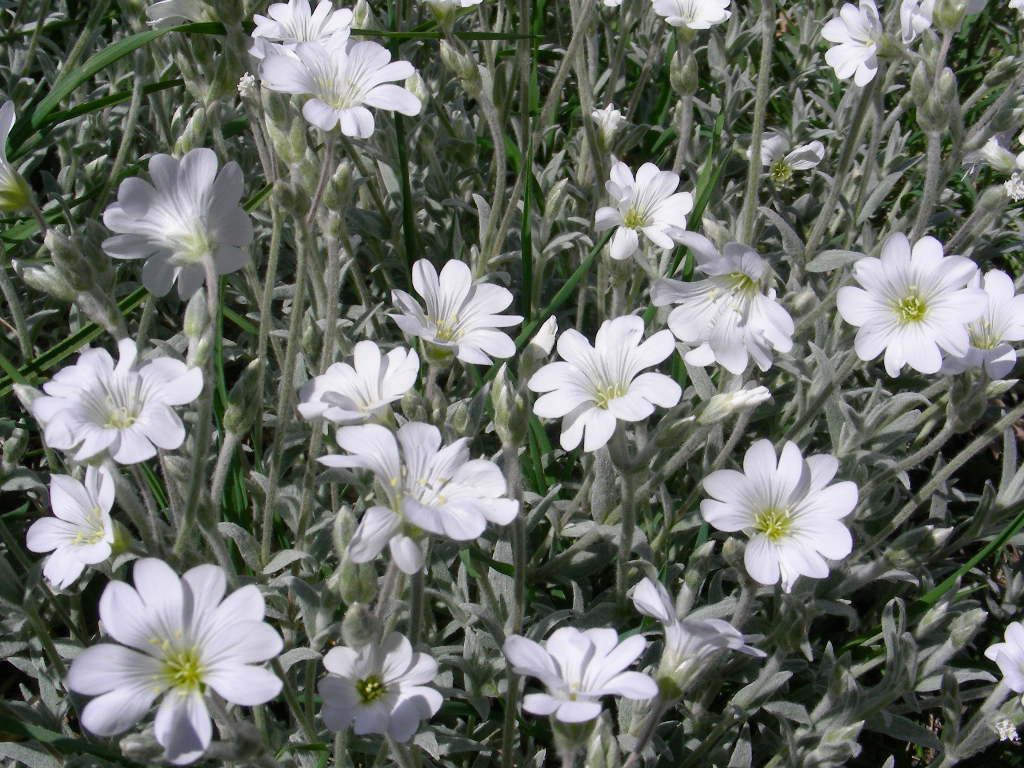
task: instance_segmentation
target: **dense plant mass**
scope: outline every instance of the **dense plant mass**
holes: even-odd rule
[[[1024,765],[1017,728],[1024,722],[1023,468],[1018,460],[1024,405],[1015,377],[1023,333],[1024,1],[1012,0],[398,0],[160,0],[0,0],[0,292],[4,298],[0,422],[0,762],[32,768],[159,765],[640,768]]]

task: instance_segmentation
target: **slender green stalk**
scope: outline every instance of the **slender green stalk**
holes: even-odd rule
[[[411,644],[415,646],[419,643],[421,633],[424,614],[424,575],[422,569],[411,576],[410,606],[408,636]]]
[[[775,5],[774,0],[761,0],[761,48],[756,89],[746,188],[739,226],[738,235],[740,242],[749,244],[753,235],[754,218],[758,205],[758,189],[762,171],[761,154],[761,147],[771,76],[772,52],[776,22]]]
[[[911,242],[916,242],[924,233],[929,220],[937,202],[942,185],[942,134],[936,131],[928,131],[927,136],[926,172],[924,189],[919,202],[917,212],[910,237]]]
[[[32,346],[26,318],[20,299],[8,274],[6,265],[0,265],[0,287],[8,306],[13,322],[20,351],[24,362],[31,360],[33,356]]]

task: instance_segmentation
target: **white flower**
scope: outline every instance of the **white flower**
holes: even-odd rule
[[[684,682],[690,673],[703,666],[709,657],[721,650],[736,650],[755,657],[765,657],[765,652],[747,644],[747,638],[729,622],[718,619],[679,619],[669,593],[661,583],[645,578],[630,590],[629,595],[638,611],[642,614],[656,619],[663,624],[665,636],[665,647],[659,667],[659,675],[669,676],[678,684]]]
[[[293,52],[285,53],[270,51],[260,66],[260,73],[264,86],[272,90],[292,94],[307,94],[312,97],[303,104],[302,112],[307,121],[326,132],[339,126],[342,134],[366,139],[374,132],[374,118],[367,107],[373,107],[412,116],[419,114],[422,104],[408,89],[390,82],[408,78],[416,71],[408,61],[391,61],[391,54],[386,48],[372,41],[354,43],[350,42],[343,46],[326,45],[318,43],[297,43]]]
[[[679,183],[678,175],[669,171],[661,171],[652,163],[645,163],[637,171],[636,180],[626,163],[618,162],[612,167],[606,189],[615,202],[615,207],[600,207],[595,214],[595,229],[600,232],[613,227],[617,227],[610,246],[610,255],[614,260],[628,259],[639,247],[639,231],[656,246],[663,249],[669,249],[675,246],[679,233],[686,229],[686,217],[693,208],[693,196],[687,192],[675,192]]]
[[[516,354],[515,342],[507,335],[494,329],[518,325],[522,320],[522,316],[498,314],[513,302],[512,292],[500,286],[474,281],[468,265],[458,260],[449,260],[439,274],[427,259],[420,259],[413,265],[412,276],[414,289],[424,299],[425,309],[407,292],[396,289],[392,291],[392,300],[401,312],[389,314],[401,329],[411,335],[420,337],[430,344],[466,363],[491,364],[492,358],[509,358]]]
[[[146,8],[146,13],[151,22],[155,23],[159,26],[167,26],[192,22],[198,22],[217,21],[207,5],[203,0],[161,0]]]
[[[338,363],[331,365],[324,374],[316,377],[304,385],[300,391],[299,413],[306,419],[322,417],[339,424],[359,423],[367,420],[391,403],[399,399],[415,384],[419,369],[419,359],[415,351],[402,348],[393,349],[383,357],[379,348],[373,341],[364,340],[357,343],[353,350],[353,365]]]
[[[622,3],[622,0],[603,0],[603,4],[607,7],[620,7]],[[1024,0],[1021,1],[1024,2]]]
[[[380,645],[372,644],[356,649],[335,646],[324,656],[324,664],[330,674],[319,682],[318,691],[323,700],[322,718],[331,731],[344,731],[351,726],[356,734],[385,733],[400,742],[407,742],[417,730],[421,721],[429,718],[437,712],[443,701],[441,694],[435,689],[426,685],[436,678],[438,668],[434,659],[426,654],[413,651],[409,641],[398,632],[391,632]]]
[[[609,103],[605,108],[593,110],[591,114],[592,119],[597,123],[600,135],[605,146],[610,146],[616,134],[619,130],[627,121],[622,112],[615,108],[613,104]]]
[[[829,571],[825,558],[836,560],[846,557],[852,550],[852,536],[841,520],[854,509],[858,496],[856,484],[847,480],[829,485],[838,468],[838,461],[832,455],[820,454],[803,458],[797,445],[787,440],[777,461],[771,441],[759,440],[750,447],[744,456],[743,471],[719,470],[703,479],[704,490],[713,498],[701,502],[701,515],[712,527],[725,532],[743,531],[750,537],[745,553],[745,566],[750,576],[761,584],[775,584],[781,579],[783,591],[789,592],[800,574],[815,578],[825,578]]]
[[[751,357],[761,370],[769,370],[773,361],[772,350],[787,354],[792,347],[793,321],[790,315],[776,300],[774,289],[762,294],[762,283],[768,278],[769,270],[763,258],[750,247],[737,243],[728,243],[720,254],[708,239],[696,233],[685,233],[680,239],[696,257],[695,271],[708,275],[707,279],[688,282],[660,278],[651,288],[651,301],[656,306],[679,304],[668,316],[668,326],[678,339],[694,347],[683,356],[686,362],[695,366],[705,366],[717,362],[734,374],[743,373]]]
[[[541,645],[523,636],[509,635],[503,646],[504,653],[515,674],[532,676],[542,681],[548,693],[532,693],[523,697],[523,710],[538,715],[552,715],[561,722],[570,723],[586,722],[599,716],[601,712],[600,697],[607,695],[622,696],[634,700],[651,700],[657,693],[657,686],[650,677],[642,673],[624,670],[638,658],[647,644],[642,635],[633,635],[620,643],[615,629],[598,628],[581,631],[571,627],[564,627],[557,630]]]
[[[935,0],[902,0],[900,7],[901,33],[902,41],[906,44],[911,42],[923,31],[931,26],[934,8]]]
[[[348,548],[348,555],[354,563],[370,562],[388,545],[393,559],[405,573],[415,573],[423,567],[423,555],[415,539],[424,531],[459,541],[473,540],[482,534],[488,521],[501,525],[510,523],[518,512],[518,502],[506,498],[506,480],[497,465],[485,459],[469,460],[468,439],[462,438],[442,448],[440,431],[434,426],[417,422],[407,422],[394,434],[383,426],[372,424],[344,427],[337,431],[338,445],[352,455],[326,455],[319,462],[331,467],[368,469],[374,474],[387,505],[371,506],[364,514]]]
[[[246,706],[260,705],[276,697],[283,686],[277,676],[257,665],[279,654],[283,644],[277,632],[264,622],[264,599],[255,584],[242,587],[224,599],[226,580],[222,569],[213,565],[199,565],[179,577],[161,560],[146,557],[134,565],[134,588],[121,581],[110,581],[100,598],[99,612],[104,631],[121,645],[105,643],[86,648],[73,662],[65,682],[72,691],[94,697],[80,714],[83,726],[99,736],[111,736],[129,729],[145,715],[156,698],[164,694],[154,722],[156,740],[165,748],[165,759],[177,765],[193,762],[206,751],[213,733],[205,699],[212,691],[229,702]]]
[[[154,155],[148,164],[153,185],[136,177],[125,179],[118,188],[118,201],[108,206],[103,215],[104,224],[117,235],[103,240],[102,247],[110,257],[125,259],[146,259],[142,272],[142,284],[155,296],[166,295],[176,279],[180,298],[190,298],[205,282],[204,255],[211,255],[218,276],[242,269],[250,257],[244,249],[251,242],[253,230],[250,218],[239,204],[243,190],[242,172],[236,162],[227,162],[218,174],[218,159],[211,149],[197,147],[180,159],[163,154]]]
[[[88,466],[84,484],[70,476],[58,474],[51,475],[50,490],[50,502],[54,516],[40,519],[33,523],[27,533],[26,547],[33,552],[53,552],[46,560],[43,572],[48,581],[60,589],[67,588],[80,576],[85,566],[103,562],[110,556],[114,535],[109,513],[115,498],[114,479],[106,469]]]
[[[533,391],[546,393],[534,402],[534,413],[543,418],[563,418],[560,444],[566,450],[573,450],[583,438],[585,452],[595,451],[606,444],[614,432],[618,420],[630,422],[640,421],[652,415],[655,405],[667,408],[677,405],[682,393],[678,384],[668,376],[653,372],[639,373],[644,369],[658,364],[672,354],[675,345],[669,331],[659,331],[641,344],[644,328],[643,318],[631,315],[604,321],[598,331],[593,348],[582,334],[573,329],[565,330],[558,339],[557,348],[562,361],[545,365],[528,380],[528,387]]]
[[[1005,174],[1024,170],[1024,152],[1015,155],[1001,145],[998,137],[992,135],[976,154],[975,160],[986,163],[995,169]]]
[[[921,373],[929,374],[938,372],[942,363],[940,348],[957,357],[966,356],[969,346],[967,324],[983,313],[987,302],[987,293],[977,288],[964,288],[978,269],[973,262],[960,256],[944,256],[941,243],[932,237],[924,237],[915,243],[912,250],[908,238],[901,233],[894,233],[883,242],[880,259],[869,257],[858,260],[854,266],[853,276],[863,288],[849,286],[839,289],[836,306],[845,321],[860,328],[855,339],[855,350],[861,360],[872,360],[885,350],[885,367],[889,376],[897,377],[905,363]]]
[[[942,373],[960,373],[969,369],[982,367],[992,379],[1005,379],[1016,364],[1016,354],[1008,341],[1024,341],[1024,295],[1015,295],[1014,281],[1004,272],[993,268],[982,277],[980,272],[975,272],[968,285],[973,289],[982,288],[988,298],[983,312],[979,317],[968,324],[969,346],[966,355],[948,357],[943,361]]]
[[[1015,10],[1024,15],[1024,0],[1009,0],[1009,7]]]
[[[15,211],[29,206],[32,199],[30,189],[22,176],[11,165],[7,158],[7,140],[16,118],[14,105],[12,101],[6,101],[0,108],[0,211]]]
[[[837,18],[830,19],[822,28],[822,38],[836,44],[826,52],[825,60],[834,69],[838,79],[846,79],[852,76],[856,85],[864,86],[873,79],[878,69],[876,51],[883,32],[882,24],[874,0],[860,0],[859,9],[850,3],[844,3]]]
[[[310,42],[322,43],[329,46],[342,45],[348,40],[354,14],[348,9],[335,9],[330,0],[321,0],[312,12],[309,0],[288,0],[287,4],[283,2],[272,3],[268,9],[268,17],[256,13],[253,18],[256,25],[252,33],[254,44],[249,53],[259,59],[265,58],[268,53],[282,53],[275,49],[279,46],[286,50],[294,50],[297,43]]]
[[[482,4],[482,0],[425,0],[434,10],[445,11],[449,9],[462,8],[467,8]]]
[[[777,184],[788,181],[794,171],[810,169],[818,165],[824,157],[824,145],[819,141],[813,141],[805,145],[801,145],[790,151],[790,142],[783,136],[774,132],[765,132],[762,137],[761,152],[761,161],[763,166],[769,166],[769,177]]]
[[[1014,202],[1019,202],[1024,200],[1024,177],[1019,173],[1013,173],[1010,178],[1003,183],[1004,190],[1008,198]]]
[[[737,412],[753,408],[771,398],[771,392],[764,386],[756,386],[748,388],[742,388],[735,391],[716,394],[710,398],[704,409],[697,418],[698,422],[704,424],[710,424],[726,418]]]
[[[993,644],[985,650],[984,655],[998,665],[1003,675],[1003,682],[1012,690],[1017,693],[1024,693],[1024,625],[1016,621],[1011,623],[1005,628],[1004,638],[1005,642]],[[1024,695],[1021,700],[1024,705]]]
[[[732,15],[728,9],[731,0],[653,0],[653,9],[658,15],[662,16],[669,25],[677,27],[686,27],[693,30],[708,29],[713,25],[726,21]]]
[[[170,406],[189,404],[198,397],[203,387],[202,371],[197,368],[187,368],[184,363],[167,357],[158,358],[138,367],[136,343],[129,338],[118,342],[119,359],[115,368],[111,355],[104,349],[86,349],[79,356],[75,364],[61,369],[42,389],[47,393],[32,402],[32,415],[43,425],[45,440],[50,447],[73,453],[75,461],[85,461],[105,452],[119,464],[134,464],[155,456],[157,449],[172,450],[181,446],[185,438],[185,427]]]

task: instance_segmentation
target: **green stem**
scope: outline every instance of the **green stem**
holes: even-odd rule
[[[941,155],[942,137],[941,133],[934,131],[930,131],[926,134],[927,138],[926,173],[924,189],[920,199],[917,212],[910,237],[912,243],[917,241],[923,234],[936,204],[941,189],[942,169],[942,159]]]
[[[758,187],[762,171],[761,156],[761,147],[771,76],[772,51],[776,21],[774,0],[761,0],[761,48],[755,99],[747,180],[738,236],[739,242],[750,243],[753,233],[754,218],[758,203]]]

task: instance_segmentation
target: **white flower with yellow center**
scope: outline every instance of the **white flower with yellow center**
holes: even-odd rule
[[[686,230],[687,216],[693,208],[693,196],[687,192],[676,192],[679,182],[678,175],[670,171],[661,171],[652,163],[645,163],[638,169],[635,180],[630,169],[625,163],[618,162],[612,167],[606,189],[616,205],[599,208],[595,215],[595,228],[598,232],[616,227],[610,246],[610,256],[617,260],[627,259],[639,249],[639,233],[643,233],[648,240],[660,249],[670,249],[675,246],[679,233]]]
[[[719,24],[730,18],[732,12],[728,10],[731,0],[653,0],[653,8],[656,13],[664,18],[669,25],[677,27],[684,27],[695,30],[709,29],[713,25]]]
[[[45,440],[50,447],[73,453],[75,461],[85,461],[105,453],[120,464],[134,464],[155,456],[157,448],[170,451],[181,446],[185,438],[185,428],[171,406],[188,404],[198,397],[203,387],[202,371],[168,357],[158,358],[138,367],[136,343],[129,338],[118,342],[119,358],[116,368],[110,354],[104,349],[87,349],[81,353],[75,364],[64,368],[42,387],[46,394],[34,400],[31,407],[33,415],[43,426]]]
[[[425,308],[408,293],[397,289],[392,291],[392,299],[400,312],[389,314],[404,332],[421,338],[443,355],[454,355],[463,362],[488,365],[494,358],[509,358],[516,354],[515,342],[506,334],[495,329],[513,326],[522,322],[522,316],[499,314],[514,301],[511,292],[501,286],[475,281],[468,266],[459,260],[448,260],[439,274],[428,260],[422,258],[414,264],[412,272],[413,286],[424,301]]]
[[[387,505],[375,505],[366,510],[349,544],[348,555],[354,563],[370,562],[388,545],[394,562],[406,573],[415,573],[423,568],[424,558],[417,540],[426,532],[459,541],[474,540],[482,534],[488,521],[500,525],[509,524],[519,511],[517,502],[506,498],[506,481],[499,467],[488,459],[469,460],[468,439],[462,438],[442,448],[440,431],[435,426],[418,422],[407,422],[395,433],[377,424],[343,427],[337,431],[337,444],[350,455],[325,455],[318,460],[328,467],[365,469],[373,473]]]
[[[634,422],[648,418],[657,406],[669,408],[677,404],[683,391],[669,376],[653,372],[641,373],[644,369],[659,364],[673,353],[674,344],[670,331],[659,331],[643,342],[644,324],[642,318],[630,315],[604,321],[598,331],[593,348],[582,334],[573,329],[565,330],[558,339],[557,349],[562,361],[545,365],[528,380],[530,390],[545,393],[534,402],[534,413],[543,418],[563,418],[560,444],[566,450],[572,450],[583,440],[585,452],[595,451],[605,445],[612,436],[618,420]]]
[[[317,42],[329,45],[343,45],[348,39],[353,20],[353,12],[348,9],[335,9],[330,0],[321,0],[313,11],[309,0],[288,0],[288,2],[277,2],[270,5],[266,16],[255,14],[253,18],[256,26],[251,34],[255,44],[248,52],[259,60],[271,53],[282,52],[274,50],[279,47],[287,51],[294,50],[297,44],[305,42]]]
[[[60,589],[67,588],[80,576],[85,566],[103,562],[110,556],[114,539],[113,527],[109,513],[115,498],[114,479],[107,470],[90,466],[86,471],[84,484],[70,476],[57,474],[50,476],[50,503],[54,516],[40,519],[34,522],[27,532],[26,546],[32,552],[52,552],[45,562],[43,573],[49,582]]]
[[[599,716],[602,710],[600,698],[607,695],[620,696],[634,700],[649,700],[659,692],[655,683],[648,675],[626,670],[643,652],[647,641],[640,635],[633,635],[619,642],[615,629],[597,628],[581,631],[571,627],[564,627],[557,630],[541,645],[523,636],[511,635],[505,640],[503,651],[513,671],[517,674],[534,677],[544,683],[547,693],[531,693],[523,697],[522,709],[536,715],[550,715],[564,723],[587,722]]]
[[[391,61],[391,54],[386,48],[372,41],[350,42],[344,45],[328,45],[320,43],[298,43],[292,52],[270,51],[260,66],[260,74],[264,87],[279,92],[311,96],[302,107],[302,114],[308,122],[324,131],[332,131],[337,125],[343,135],[368,139],[374,132],[375,120],[367,106],[412,116],[419,114],[422,107],[420,100],[409,90],[391,82],[408,78],[416,71],[408,61]]]
[[[967,325],[970,346],[965,356],[946,356],[941,370],[945,373],[958,373],[975,368],[983,368],[988,376],[994,379],[1005,379],[1015,366],[1017,359],[1015,349],[1007,342],[1024,340],[1024,295],[1016,295],[1013,280],[1004,271],[992,269],[983,276],[976,271],[969,284],[969,288],[981,288],[987,296],[986,306],[982,314]]]
[[[363,340],[354,346],[352,366],[346,363],[335,363],[323,374],[306,383],[300,391],[299,412],[306,420],[321,417],[338,424],[350,424],[366,421],[381,411],[390,403],[400,399],[415,384],[419,369],[419,359],[415,351],[403,348],[394,349],[382,356],[380,349],[373,341]]]
[[[825,558],[836,560],[846,557],[852,551],[852,536],[841,520],[855,508],[858,496],[857,486],[848,480],[829,485],[839,467],[836,458],[826,453],[804,458],[795,443],[787,441],[777,461],[771,441],[759,439],[745,453],[742,472],[730,469],[713,472],[703,480],[704,489],[713,498],[701,501],[700,514],[712,527],[725,532],[743,531],[750,537],[745,552],[745,566],[750,576],[761,584],[774,584],[780,581],[788,593],[800,575],[823,579],[830,572]]]
[[[329,730],[340,732],[352,727],[356,734],[385,733],[400,742],[406,742],[416,733],[422,720],[428,719],[438,711],[443,701],[442,694],[428,685],[436,677],[438,669],[435,659],[424,653],[414,652],[407,638],[396,632],[391,632],[380,645],[373,643],[360,648],[334,647],[324,656],[324,664],[330,674],[319,682],[318,691],[323,701],[322,717]]]
[[[967,325],[985,311],[989,296],[979,288],[965,287],[977,271],[976,265],[968,259],[958,256],[944,256],[941,243],[932,237],[923,237],[912,246],[903,233],[894,233],[882,243],[881,258],[865,257],[854,264],[853,276],[862,287],[845,286],[837,294],[837,308],[845,321],[859,328],[855,341],[855,351],[861,360],[872,360],[885,350],[884,364],[889,376],[897,377],[905,363],[922,374],[938,373],[942,364],[941,349],[958,358],[966,355],[971,344]]]
[[[790,150],[790,142],[783,135],[773,132],[765,132],[762,137],[761,152],[761,164],[769,168],[768,174],[773,183],[780,185],[789,181],[794,171],[808,170],[818,165],[824,157],[824,145],[819,141],[813,141]]]
[[[693,347],[684,356],[685,362],[695,366],[706,366],[716,362],[735,374],[743,374],[752,358],[761,370],[768,370],[773,363],[773,350],[782,353],[790,352],[795,324],[788,312],[776,300],[773,288],[762,294],[769,275],[768,264],[755,250],[738,243],[727,243],[720,254],[708,239],[696,233],[684,233],[679,238],[696,257],[695,271],[707,275],[706,279],[687,282],[664,278],[656,281],[651,289],[651,299],[654,306],[677,305],[668,316],[668,327],[678,339]]]
[[[138,560],[133,569],[134,587],[120,581],[109,582],[99,602],[100,619],[106,633],[120,644],[105,643],[89,647],[76,657],[65,680],[70,690],[94,697],[80,713],[83,727],[102,737],[125,732],[143,718],[158,697],[163,696],[154,721],[155,738],[165,748],[165,759],[177,765],[196,761],[208,748],[213,731],[205,699],[213,693],[232,703],[247,706],[263,704],[277,696],[282,686],[280,678],[258,665],[280,653],[283,643],[276,631],[264,622],[264,599],[256,585],[244,586],[224,598],[226,585],[224,570],[214,565],[201,565],[186,572],[180,579],[164,561],[150,558]]]
[[[104,210],[103,221],[110,230],[118,234],[103,241],[103,250],[114,259],[146,259],[142,272],[142,283],[154,296],[166,295],[176,279],[180,298],[188,298],[198,291],[207,278],[203,260],[211,257],[215,272],[220,275],[238,271],[250,260],[247,250],[253,231],[250,217],[239,204],[243,191],[242,171],[236,162],[228,162],[218,173],[218,160],[213,150],[197,147],[180,159],[164,154],[153,155],[149,163],[150,183],[135,177],[124,180],[118,188],[118,200]]]
[[[826,52],[825,59],[840,80],[852,77],[856,86],[866,86],[874,77],[878,70],[877,50],[883,36],[883,27],[874,0],[860,0],[858,7],[850,3],[844,3],[837,18],[830,19],[822,29],[822,38],[835,44]]]

